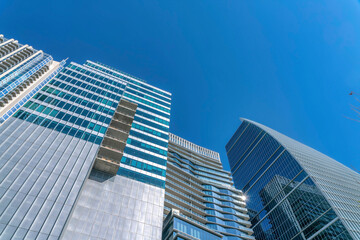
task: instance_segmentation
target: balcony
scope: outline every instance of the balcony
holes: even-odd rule
[[[127,139],[130,131],[132,122],[136,111],[137,104],[132,103],[125,100],[121,100],[106,132],[103,140],[100,146],[93,168],[95,169],[115,175],[119,169],[121,160],[126,144]]]

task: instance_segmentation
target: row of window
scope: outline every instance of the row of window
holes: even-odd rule
[[[79,117],[77,117],[67,113],[41,105],[37,103],[32,103],[34,102],[30,101],[23,106],[30,109],[62,120],[73,123],[79,126],[105,134],[107,127],[102,126],[89,121]],[[85,116],[87,115],[83,112],[88,112],[89,114],[88,115],[94,116],[95,114],[84,109],[80,114]],[[95,115],[100,117],[98,118],[104,117],[98,114]],[[77,108],[75,112],[80,109],[81,112],[82,108]],[[71,106],[70,108],[74,107],[75,106]]]
[[[165,113],[155,109],[152,109],[155,108],[162,110],[159,106],[153,103],[143,100],[130,94],[126,93],[124,93],[124,97],[130,98],[131,99],[137,101],[138,106],[148,111],[163,117],[168,118],[170,117],[170,110],[167,109],[167,113]],[[150,108],[149,106],[152,106],[153,108]],[[156,107],[154,106],[158,106],[159,107]]]
[[[166,107],[171,108],[170,104],[159,100],[144,94],[129,88],[126,91],[130,93],[141,97],[146,99],[157,103],[161,105],[164,105]]]
[[[170,110],[168,109],[153,103],[145,100],[141,98],[135,96],[127,93],[125,93],[124,96],[130,98],[139,102],[158,109],[165,112],[170,113]],[[168,114],[164,114],[165,117],[169,117],[169,115]]]
[[[205,203],[205,206],[208,208],[210,208],[225,212],[234,214],[239,215],[243,215],[243,214],[232,208],[222,207],[219,206],[215,204],[211,203]]]
[[[248,126],[241,135],[241,138],[240,138],[236,141],[232,147],[231,152],[230,150],[227,154],[228,156],[231,169],[235,171],[242,163],[247,155],[252,149],[256,145],[257,141],[254,140],[258,139],[259,140],[265,134],[262,130],[257,127],[253,125]]]
[[[239,222],[243,222],[247,220],[244,220],[234,215],[230,214],[221,213],[215,210],[211,209],[205,209],[205,213],[209,215],[212,215],[218,217],[227,219],[232,220]],[[245,222],[248,223],[250,222]]]
[[[218,192],[232,196],[234,195],[238,195],[238,194],[231,191],[227,189],[224,189],[220,188],[210,185],[203,185],[204,188],[210,190]]]
[[[166,125],[169,125],[169,122],[165,120],[158,118],[144,112],[138,111],[137,114],[148,118],[153,119],[156,121]],[[139,104],[139,107],[144,109],[150,111],[162,116],[167,117],[168,117],[168,115],[157,111],[155,112],[154,109],[152,109],[142,104]],[[130,98],[141,102],[151,106],[155,104],[153,104],[147,101],[145,101],[136,97],[126,93],[125,96],[126,96]],[[147,125],[157,127],[155,128],[159,128],[162,130],[168,131],[168,129],[160,126],[160,127],[156,125],[152,124],[146,123]],[[136,92],[130,89],[126,91],[129,92]],[[144,122],[145,121],[139,120],[140,122]],[[157,106],[153,106],[158,108]],[[161,107],[160,109],[162,109]]]
[[[147,94],[150,95],[151,95],[162,100],[168,102],[166,103],[170,103],[171,100],[162,96],[155,94],[154,93],[143,88],[135,85],[132,85],[130,82],[129,84],[131,88]]]
[[[72,65],[71,68],[76,69],[76,70],[81,72],[90,76],[96,77],[100,79],[105,79],[112,84],[119,85],[119,87],[121,87],[118,82],[105,78],[99,75]],[[148,118],[152,119],[166,125],[169,125],[169,122],[162,119],[160,119],[144,112],[139,111],[139,112],[136,113],[138,114]],[[105,86],[104,84],[93,79],[86,78],[83,76],[80,77],[83,78],[95,84],[105,88],[108,88],[111,90],[115,90],[114,89],[110,89],[110,86],[108,87]],[[83,86],[86,87],[85,84],[86,83],[82,83],[76,80],[71,80],[70,82],[74,81],[74,85],[75,84],[79,86]],[[72,72],[72,71],[68,69],[64,71],[64,72],[71,75],[77,76],[79,75],[75,73],[77,72]],[[153,109],[150,110],[154,111]],[[130,95],[127,96],[130,97]]]
[[[122,167],[120,167],[117,173],[119,175],[120,175],[137,180],[138,181],[153,185],[157,187],[165,188],[165,181],[159,179],[146,175],[130,170]]]
[[[163,131],[167,132],[169,131],[169,127],[167,127],[161,126],[153,122],[143,118],[137,116],[137,115],[141,115],[142,114],[137,114],[141,112],[137,110],[134,118],[134,121],[136,121],[144,124],[158,129]]]
[[[225,182],[216,180],[212,178],[202,176],[198,175],[198,178],[203,180],[219,184],[221,185],[230,186],[230,181]]]
[[[95,110],[111,116],[113,115],[115,111],[110,109],[110,108],[105,107],[93,102],[91,102],[83,98],[79,98],[70,94],[65,93],[47,86],[46,86],[41,90],[43,91],[70,101],[81,105]],[[42,101],[45,101],[45,99],[50,98],[52,98],[47,95],[43,94],[39,93],[36,95],[36,99],[38,99]],[[66,105],[65,103],[64,101],[64,105]]]
[[[84,116],[90,118],[109,124],[111,120],[112,119],[102,114],[113,114],[114,111],[112,110],[111,109],[109,113],[104,107],[100,106],[95,110],[97,110],[102,113],[101,115],[78,106],[67,103],[64,102],[45,95],[41,94],[38,93],[34,98],[39,100],[45,103],[51,104],[58,107]],[[30,106],[27,103],[26,107]],[[77,100],[81,101],[81,98]]]
[[[206,219],[211,222],[224,225],[237,228],[242,228],[243,226],[233,221],[227,221],[211,216],[206,216]]]
[[[212,173],[208,173],[196,170],[194,170],[194,168],[178,160],[177,158],[170,156],[169,158],[177,163],[173,163],[177,165],[185,171],[197,177],[200,175],[197,174],[199,174],[210,177],[207,179],[215,179],[216,182],[216,179],[223,181],[225,181],[225,185],[226,183],[230,184],[230,180],[227,178],[223,178],[216,175]]]
[[[168,112],[170,112],[170,110],[164,108],[150,102],[144,100],[132,95],[125,93],[124,96],[133,99],[137,101],[145,104],[159,109]],[[138,104],[144,109],[153,112],[164,117],[169,117],[168,115],[158,111],[155,112],[154,110],[142,104]],[[169,125],[169,122],[158,118],[155,119],[155,120],[164,124]],[[108,94],[112,95],[108,97],[118,100],[120,100],[120,97],[110,93],[108,93]],[[93,79],[90,79],[89,81],[99,85],[104,83],[96,83],[98,82]],[[102,77],[94,73],[89,72],[90,76],[92,73],[96,77],[102,78]],[[74,68],[88,72],[88,71],[78,68],[79,67],[72,66],[72,68]],[[81,85],[85,87],[88,84],[84,83],[81,83]],[[70,74],[75,76],[77,74],[74,72]],[[98,90],[97,93],[102,90]],[[114,104],[112,106],[116,107]],[[68,70],[66,71],[70,71],[71,72],[72,71]],[[71,81],[75,81],[77,80],[73,80]]]
[[[127,157],[122,157],[121,162],[121,163],[137,168],[151,173],[165,177],[166,175],[166,170],[147,164],[143,162],[138,161]]]
[[[70,63],[69,68],[68,68],[63,72],[72,76],[75,76],[76,74],[77,73],[73,71],[78,71],[78,72],[100,80],[102,82],[97,83],[96,85],[107,89],[106,85],[104,82],[108,83],[119,88],[123,88],[125,84],[102,76],[93,72],[89,71],[71,64]],[[70,67],[72,70],[72,71],[69,69]],[[109,90],[111,89],[110,87]]]
[[[211,191],[203,191],[204,194],[218,198],[223,199],[221,200],[235,201],[235,199],[234,198],[227,195],[221,195]]]
[[[89,78],[79,74],[74,78],[73,76],[69,77],[70,76],[62,75],[60,74],[57,78],[67,82],[69,83],[93,92],[100,94],[107,97],[111,99],[115,99],[119,102],[123,89],[124,88],[117,88],[110,86],[106,85],[107,89],[107,90],[93,86],[94,85],[99,85],[100,87],[104,84],[91,78]],[[113,93],[107,88],[111,88],[115,93]]]
[[[168,126],[169,122],[140,110],[142,109],[164,117],[169,118],[169,115],[145,105],[153,106],[151,102],[145,101],[134,96],[129,93],[125,93],[127,98],[141,102],[138,105],[139,109],[136,113],[135,120],[140,123],[143,123],[149,126],[168,132],[168,127],[161,126],[147,119],[151,119]],[[80,72],[87,75],[104,81],[104,79],[117,87],[120,83],[103,77],[95,73],[85,70],[74,65],[69,67],[79,72],[72,71],[69,69],[63,72],[75,78],[79,78],[76,80],[63,77],[64,80],[84,89],[90,90],[89,84],[85,83],[85,81],[109,90],[112,91],[116,90],[106,84],[96,81],[96,79],[87,78],[78,73]],[[118,174],[122,175],[160,187],[164,187],[164,181],[120,167]],[[165,176],[165,170],[157,168],[147,164],[125,157],[122,160],[123,163],[158,175]],[[166,165],[166,160],[155,156],[150,153],[146,153],[128,146],[124,149],[124,153],[146,159],[155,163]],[[156,147],[129,138],[127,143],[133,146],[161,155],[166,156],[167,152]],[[150,141],[160,146],[167,147],[167,142],[152,138],[148,136],[135,131],[131,131],[130,135],[139,137],[139,138]],[[103,91],[97,89],[93,86],[91,86],[91,90],[98,94],[102,94],[109,97],[109,98],[119,100],[119,95],[111,95]],[[160,133],[151,129],[142,127],[144,130],[157,136],[160,134],[163,137],[168,137]],[[66,87],[64,83],[60,83],[59,87]],[[110,106],[117,107],[117,103],[112,105]],[[154,106],[157,109],[162,110],[161,108]],[[139,130],[140,125],[136,124]],[[83,92],[89,92],[87,91],[81,90]],[[80,90],[78,94],[81,95]],[[111,105],[108,102],[107,105]],[[148,118],[144,119],[142,117]]]
[[[118,89],[122,89],[126,86],[125,82],[123,83],[101,76],[100,75],[70,64],[71,69],[67,68],[63,71],[64,73],[73,77],[79,78],[85,82],[91,83],[102,88],[104,88],[117,93]],[[90,76],[92,78],[90,78],[86,76]],[[97,81],[98,78],[101,81]]]
[[[46,64],[52,60],[52,57],[48,57],[39,63],[37,62],[33,63],[26,71],[24,75],[18,75],[18,76],[7,79],[3,79],[0,84],[0,98],[4,96],[30,77],[36,72],[40,69],[44,67]]]
[[[124,153],[138,157],[161,165],[166,166],[167,161],[166,160],[150,154],[148,153],[143,152],[127,146],[124,150]]]
[[[20,77],[25,76],[27,72],[28,71],[33,67],[40,62],[40,60],[44,59],[47,57],[51,57],[51,56],[44,54],[39,54],[38,56],[32,59],[27,59],[25,63],[21,64],[17,67],[11,71],[3,77],[0,83],[0,86],[2,86],[10,81],[12,82]]]
[[[123,76],[112,71],[110,71],[97,65],[87,62],[86,61],[85,65],[92,67],[96,69],[114,76],[124,80],[128,82],[130,82],[134,84],[142,87],[157,93],[161,95],[165,96],[169,98],[171,98],[171,95],[168,94],[151,87],[140,83],[129,78],[127,78]]]
[[[217,204],[224,205],[229,207],[233,207],[233,208],[237,207],[234,203],[227,201],[221,201],[215,198],[211,197],[204,197],[205,200],[209,202],[211,202]]]
[[[34,114],[21,110],[20,110],[14,114],[14,117],[45,127],[51,129],[55,130],[62,133],[82,139],[86,141],[92,142],[96,144],[100,144],[102,140],[102,137],[97,136],[81,130],[80,129],[71,127],[55,121],[50,120]]]
[[[80,89],[76,87],[60,81],[54,80],[53,80],[49,83],[60,88],[76,94],[82,96],[82,97],[86,97],[93,100],[106,105],[112,107],[116,108],[118,104],[118,101],[116,102],[110,100],[102,97],[101,98],[100,94],[105,91],[100,89],[100,93],[96,92],[95,94],[88,92],[90,91]]]
[[[58,74],[58,72],[62,70],[63,66],[65,63],[63,60],[60,67],[49,75],[48,77],[39,84],[28,93],[27,93],[25,97],[24,97],[7,111],[4,115],[0,117],[0,123],[2,123],[14,114],[17,110],[21,108],[23,104],[24,104],[31,98],[42,88],[54,77]]]
[[[219,175],[221,175],[227,178],[230,175],[227,173],[225,173],[219,169],[220,170],[215,170],[210,168],[204,167],[194,163],[190,160],[182,156],[175,152],[171,152],[171,154],[181,161],[183,161],[181,162],[189,165],[190,169],[196,172],[202,173],[203,172],[197,170],[199,169],[207,171],[205,172],[210,172]],[[218,167],[221,168],[221,166]],[[208,175],[211,176],[213,175]]]
[[[155,138],[148,135],[143,134],[139,132],[131,130],[130,133],[131,136],[134,136],[138,138],[142,139],[146,141],[151,142],[160,146],[166,147],[167,148],[168,143],[161,140]]]
[[[187,235],[189,235],[197,239],[209,239],[220,240],[221,238],[205,230],[195,226],[196,225],[191,224],[177,218],[174,218],[174,229],[175,229],[186,234]]]
[[[155,130],[149,128],[145,126],[140,125],[135,123],[132,123],[132,127],[154,135],[162,138],[166,140],[168,140],[168,135]]]
[[[147,144],[130,138],[131,136],[131,134],[127,141],[127,144],[130,144],[137,147],[150,151],[154,153],[159,154],[165,156],[167,156],[167,151],[158,148]]]
[[[149,119],[151,119],[158,122],[163,124],[169,126],[169,122],[167,121],[154,116],[154,115],[149,114],[143,111],[142,112],[140,108],[138,108],[136,112],[136,115],[139,115],[145,117]]]
[[[249,237],[248,235],[244,233],[237,229],[231,228],[225,228],[215,224],[206,224],[208,227],[212,229],[220,232],[225,233],[241,236],[245,236]],[[232,237],[234,238],[229,238],[227,239],[237,240],[241,240],[244,238],[236,237]]]

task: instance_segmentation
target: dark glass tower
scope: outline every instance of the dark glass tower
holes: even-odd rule
[[[242,189],[248,200],[248,207],[256,239],[309,240],[338,239],[360,239],[360,209],[359,205],[360,189],[360,175],[340,163],[321,153],[267,127],[252,121],[244,119],[242,123],[225,147],[228,157],[236,188]]]

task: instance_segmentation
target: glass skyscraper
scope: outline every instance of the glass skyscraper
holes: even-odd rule
[[[63,68],[65,61],[60,62],[53,61],[53,57],[40,50],[37,50],[30,46],[21,44],[15,39],[8,39],[1,35],[0,36],[0,125],[9,118],[25,103],[32,97],[46,84],[58,74]]]
[[[164,193],[170,118],[171,94],[146,83],[141,80],[102,64],[87,61],[83,66],[99,74],[121,81],[125,84],[120,98],[136,103],[137,107],[117,174],[113,176],[95,169],[91,172],[89,177],[85,182],[73,213],[64,232],[63,239],[90,239],[161,239],[164,199]]]
[[[226,149],[236,188],[242,189],[248,200],[249,213],[256,239],[311,240],[336,239],[360,239],[360,175],[352,170],[331,158],[280,133],[258,123],[243,118],[243,122],[227,144]]]
[[[47,84],[11,117],[0,126],[0,239],[160,239],[163,216],[164,195],[171,94],[148,84],[141,80],[99,63],[88,61],[82,65],[72,63]]]
[[[224,170],[221,163],[219,153],[210,150],[197,145],[170,133],[168,158],[166,178],[164,215],[165,215],[163,230],[163,240],[190,239],[222,239],[226,240],[253,239],[251,225],[248,213],[242,192],[234,188],[232,179],[230,172]]]

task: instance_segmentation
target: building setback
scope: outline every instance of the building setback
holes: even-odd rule
[[[166,163],[171,94],[150,85],[141,80],[99,63],[88,61],[82,65],[71,63],[67,67],[36,94],[10,118],[0,126],[0,223],[0,239],[160,239],[162,228]]]
[[[170,133],[166,179],[164,217],[165,217],[163,228],[163,240],[190,239],[224,239],[228,240],[247,239],[254,239],[252,235],[251,225],[242,192],[234,188],[230,172],[223,170],[219,155],[218,153],[196,145],[184,139]]]
[[[59,62],[53,61],[53,57],[40,50],[36,50],[32,46],[20,44],[16,39],[8,39],[0,34],[0,125],[9,118],[24,104],[32,97],[46,84],[58,74],[63,68],[65,61]]]
[[[226,149],[236,188],[242,189],[248,200],[249,213],[256,239],[309,240],[338,239],[360,239],[360,209],[359,205],[360,193],[360,175],[347,167],[325,155],[286,136],[258,123],[243,118],[243,122],[227,144]]]

